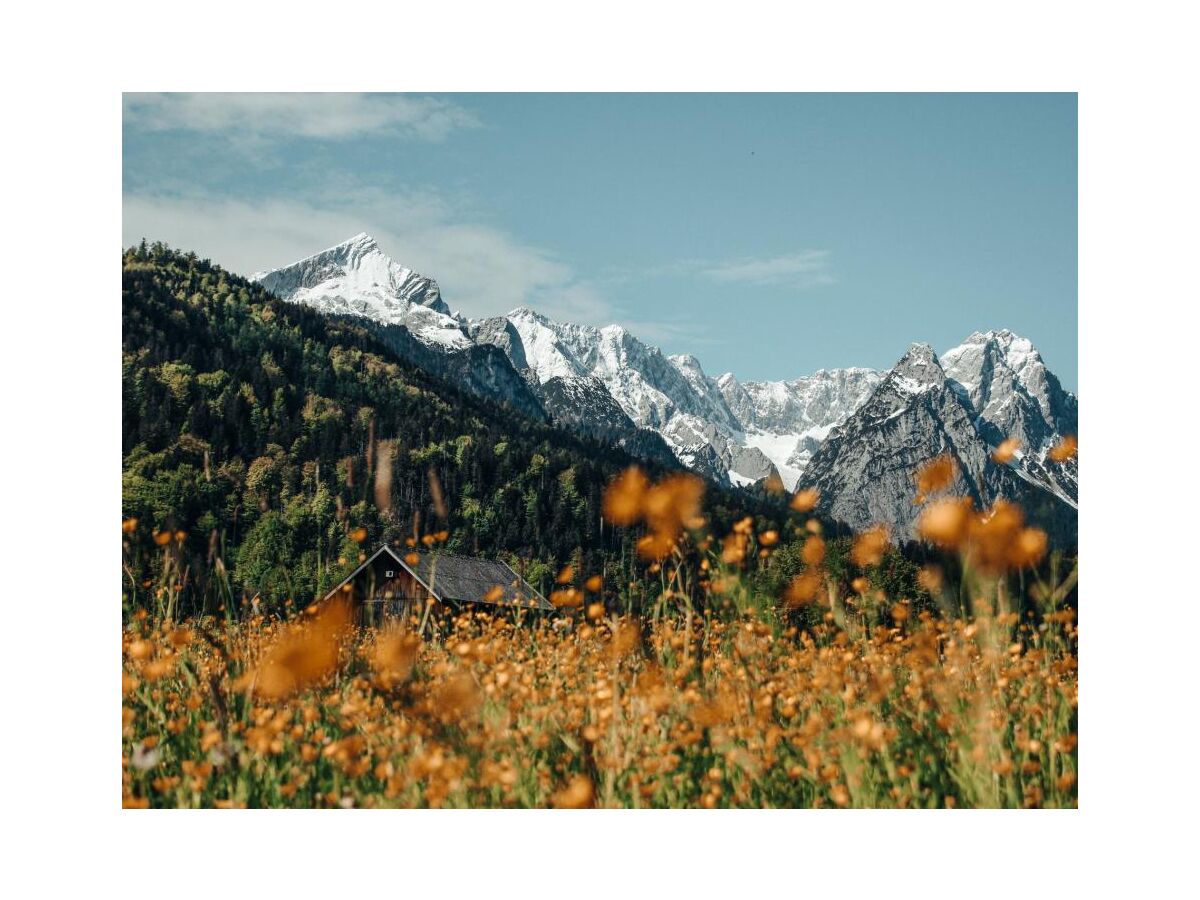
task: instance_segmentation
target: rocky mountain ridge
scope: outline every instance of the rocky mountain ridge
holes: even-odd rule
[[[960,465],[960,490],[982,502],[1034,492],[1052,506],[1073,510],[1077,502],[1077,469],[1074,460],[1061,465],[1047,457],[1052,445],[1077,430],[1077,399],[1060,385],[1030,341],[1007,330],[977,332],[939,356],[927,345],[915,344],[889,372],[860,368],[829,369],[781,382],[740,382],[732,372],[712,378],[692,354],[668,356],[618,325],[597,326],[557,322],[525,306],[495,318],[467,319],[450,311],[435,281],[392,261],[367,234],[362,234],[307,259],[252,277],[281,298],[334,314],[364,317],[382,326],[398,354],[480,395],[646,458],[666,463],[677,461],[722,484],[750,485],[777,476],[786,488],[819,487],[827,513],[855,527],[883,520],[909,534],[914,516],[912,473],[922,460],[949,451]],[[990,454],[1008,437],[1020,443],[1008,464],[995,464]]]

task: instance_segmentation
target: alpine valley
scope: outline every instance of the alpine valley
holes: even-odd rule
[[[928,344],[913,344],[889,372],[863,368],[826,369],[784,381],[741,381],[731,372],[712,378],[693,355],[667,356],[618,325],[599,327],[555,321],[523,306],[503,316],[470,320],[450,310],[435,281],[391,260],[365,232],[297,263],[250,276],[277,297],[333,315],[352,316],[369,325],[397,356],[487,401],[505,404],[525,415],[623,449],[637,457],[669,465],[681,464],[722,485],[819,489],[821,512],[855,529],[886,522],[902,537],[911,537],[918,511],[913,471],[933,457],[948,453],[958,465],[956,491],[982,507],[1002,498],[1018,501],[1061,547],[1075,544],[1078,476],[1076,459],[1054,463],[1048,451],[1077,428],[1077,398],[1061,386],[1030,341],[1007,330],[977,332],[939,355]],[[997,462],[993,452],[1008,437],[1019,444],[1007,462]]]

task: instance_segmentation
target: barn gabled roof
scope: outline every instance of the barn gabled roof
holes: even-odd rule
[[[383,544],[348,575],[328,592],[325,599],[330,598],[353,580],[370,565],[382,554],[386,553],[402,566],[408,568],[398,554],[387,544]]]
[[[355,578],[382,554],[387,554],[414,577],[436,599],[442,602],[475,603],[503,606],[516,606],[550,610],[554,608],[544,596],[502,561],[413,551],[402,554],[388,544],[384,544],[330,592],[330,597]],[[411,565],[408,559],[415,554],[417,561]]]
[[[443,554],[419,553],[416,565],[405,564],[410,571],[440,599],[461,602],[487,602],[503,605],[536,607],[549,610],[554,608],[542,595],[505,563],[501,561]],[[500,591],[495,600],[484,600],[490,594],[495,595],[498,587]]]

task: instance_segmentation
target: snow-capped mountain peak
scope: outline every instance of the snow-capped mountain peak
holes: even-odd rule
[[[956,383],[960,394],[970,402],[993,443],[1008,436],[1019,440],[1026,449],[1033,452],[1041,451],[1063,434],[1074,433],[1077,426],[1077,402],[1045,365],[1041,355],[1031,341],[1006,329],[974,333],[961,344],[945,352],[942,357],[946,375]]]
[[[911,537],[921,508],[913,473],[936,456],[948,455],[957,463],[953,492],[968,497],[981,509],[1001,498],[1017,501],[1050,532],[1055,543],[1070,543],[1074,529],[1077,477],[1074,459],[1059,464],[1047,457],[1046,448],[1073,430],[1074,398],[1062,391],[1028,340],[1007,331],[972,334],[966,342],[939,357],[928,344],[914,344],[886,375],[867,401],[827,437],[803,473],[800,484],[820,490],[824,511],[855,529],[879,522],[888,523],[903,537]],[[1052,420],[1044,417],[1033,395],[1042,386],[1048,389],[1047,400],[1062,413]],[[998,458],[993,451],[1010,436],[1032,451]]]
[[[513,319],[520,319],[539,322],[544,324],[549,322],[548,318],[542,314],[531,308],[522,306],[514,309],[507,313],[506,318]]]
[[[913,343],[889,371],[864,368],[822,369],[787,381],[741,381],[732,372],[710,377],[694,354],[667,355],[618,324],[600,326],[559,322],[525,305],[503,316],[470,320],[451,315],[435,281],[391,260],[368,233],[362,232],[303,261],[252,277],[282,298],[335,314],[354,315],[405,327],[415,341],[398,332],[392,336],[415,364],[445,374],[478,391],[582,434],[661,462],[674,459],[718,481],[745,485],[778,474],[788,489],[812,482],[838,501],[830,509],[853,525],[875,515],[898,524],[911,514],[911,470],[931,454],[953,448],[966,475],[965,484],[979,500],[1013,489],[1013,479],[1075,505],[1077,476],[1074,460],[1061,465],[1048,458],[1049,447],[1077,428],[1077,402],[1048,369],[1031,341],[1007,329],[977,331],[940,356],[928,343]],[[1022,447],[1006,464],[992,462],[991,451],[1010,436]]]
[[[388,324],[405,325],[421,342],[452,348],[464,348],[472,345],[460,321],[443,301],[436,281],[395,262],[383,252],[369,234],[361,232],[352,238],[305,259],[272,271],[257,273],[251,277],[282,299],[311,306],[327,313],[360,316]]]
[[[942,361],[951,385],[974,412],[976,428],[987,443],[994,447],[1007,438],[1015,439],[1021,447],[1013,466],[1022,476],[1043,486],[1070,504],[1077,503],[1077,468],[1074,459],[1060,465],[1048,459],[1049,450],[1064,436],[1076,434],[1078,425],[1078,405],[1075,396],[1063,389],[1031,341],[1006,329],[973,333],[961,344],[945,352]]]
[[[901,397],[913,395],[942,388],[946,382],[946,374],[936,353],[928,343],[914,343],[886,376],[882,388],[896,391]]]

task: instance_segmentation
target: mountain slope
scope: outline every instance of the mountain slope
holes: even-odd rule
[[[745,445],[761,450],[775,464],[787,489],[794,487],[813,454],[833,427],[845,421],[870,395],[883,377],[880,373],[863,367],[820,371],[793,380],[772,382],[739,382],[731,372],[717,378],[717,384],[728,405],[743,425]]]
[[[802,438],[813,438],[814,428],[832,426],[865,398],[864,383],[870,383],[870,370],[853,370],[847,397],[807,397],[793,405],[811,410],[809,417],[780,425],[786,414],[780,412],[771,421],[747,427],[730,406],[731,387],[707,375],[694,355],[665,356],[659,349],[645,344],[621,326],[592,327],[559,322],[522,307],[504,317],[470,322],[469,332],[477,342],[492,342],[504,349],[515,367],[537,384],[591,378],[598,380],[638,429],[657,431],[679,461],[715,480],[746,485],[786,471],[785,486],[793,485],[800,469],[788,461],[799,451]],[[814,379],[825,382],[827,395],[837,390],[839,373],[823,373]],[[754,383],[751,389],[764,394],[774,385]],[[754,411],[755,399],[746,395],[742,408]],[[788,389],[798,391],[805,382],[802,378]],[[770,428],[791,428],[779,434]]]
[[[275,298],[262,288],[195,257],[155,245],[127,252],[123,259],[122,336],[122,506],[125,519],[138,522],[125,536],[132,583],[161,578],[167,559],[184,575],[184,610],[217,609],[227,587],[210,579],[215,555],[224,561],[236,592],[261,590],[269,601],[305,603],[341,578],[363,549],[390,537],[448,531],[446,550],[520,559],[530,580],[547,589],[558,569],[574,557],[584,571],[602,573],[611,560],[635,560],[636,530],[603,527],[599,508],[604,487],[633,461],[630,456],[488,402],[398,358],[385,339],[389,333],[415,340],[400,326],[381,326],[356,317],[328,316]],[[731,522],[733,513],[719,495],[709,491],[714,522]],[[164,552],[151,537],[161,532],[187,535]],[[474,351],[494,355],[509,373],[512,367],[497,349],[476,347]],[[631,572],[611,571],[615,583]],[[432,493],[435,480],[445,501]]]
[[[938,358],[930,348],[914,348],[890,373],[861,368],[823,370],[783,382],[740,382],[731,372],[712,379],[694,355],[668,356],[616,324],[603,327],[558,322],[525,307],[503,316],[472,320],[451,316],[435,283],[390,260],[364,233],[306,260],[256,277],[261,284],[284,299],[332,314],[358,316],[401,358],[476,395],[660,464],[680,463],[723,485],[748,485],[778,476],[786,488],[823,484],[832,514],[858,526],[881,520],[911,531],[911,471],[938,453],[953,452],[961,465],[964,491],[982,501],[1024,493],[1051,508],[1077,505],[1077,463],[1050,460],[1049,449],[1077,427],[1077,401],[1051,373],[1030,341],[1007,330],[976,332]],[[1006,467],[990,461],[991,452],[1008,438],[1019,445]]]
[[[956,462],[957,476],[952,492],[971,498],[980,509],[1001,498],[1018,501],[1060,546],[1074,543],[1075,513],[1073,505],[1040,484],[1032,482],[1018,466],[997,464],[992,457],[993,447],[981,429],[978,415],[962,383],[950,378],[930,346],[916,343],[884,378],[864,405],[833,431],[812,458],[800,481],[800,486],[821,491],[820,511],[858,530],[880,522],[893,526],[901,538],[912,538],[920,508],[914,474],[924,463],[945,454]],[[968,370],[960,365],[958,372],[965,375]]]
[[[434,281],[392,261],[368,234],[359,234],[343,243],[288,266],[252,277],[279,298],[335,315],[349,315],[407,330],[412,339],[384,334],[394,350],[409,361],[443,377],[456,379],[478,396],[507,403],[526,414],[544,417],[654,461],[676,460],[720,483],[750,484],[778,474],[790,489],[825,433],[857,408],[879,376],[867,369],[824,372],[789,382],[752,382],[742,387],[728,375],[723,382],[708,376],[693,355],[667,356],[617,325],[598,327],[557,322],[523,307],[505,316],[466,321],[451,315]],[[482,347],[498,348],[530,390],[522,389]]]
[[[728,435],[738,432],[738,423],[721,396],[693,358],[668,358],[657,348],[646,345],[620,326],[597,327],[556,322],[528,308],[518,308],[504,317],[472,321],[467,330],[478,343],[491,342],[502,348],[514,366],[541,389],[544,401],[554,405],[554,397],[569,393],[577,404],[573,417],[576,422],[611,421],[614,402],[630,423],[620,431],[622,446],[633,446],[632,441],[651,442],[657,452],[660,442],[636,436],[639,432],[656,432],[677,459],[719,483],[729,483],[730,466],[748,467],[747,482],[766,476],[771,469],[766,459],[740,460],[730,451]]]
[[[944,353],[942,359],[947,376],[954,381],[975,412],[977,428],[987,443],[994,448],[1007,437],[1018,441],[1016,465],[1024,476],[1046,487],[1072,504],[1077,502],[1078,481],[1075,460],[1064,465],[1052,462],[1046,454],[1063,436],[1076,434],[1078,426],[1077,398],[1063,389],[1057,378],[1051,373],[1030,341],[1007,330],[972,333],[964,343]]]

